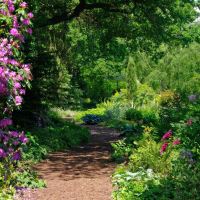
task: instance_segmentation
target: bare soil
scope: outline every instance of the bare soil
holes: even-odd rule
[[[112,185],[111,182],[111,176],[115,167],[115,164],[111,162],[110,155],[111,148],[110,143],[115,140],[119,138],[119,133],[113,129],[101,127],[102,126],[87,126],[91,131],[92,137],[90,143],[84,146],[67,151],[53,153],[49,155],[48,159],[38,164],[35,168],[41,177],[45,180],[47,184],[47,188],[33,191],[31,193],[31,199],[36,200],[111,200]],[[28,199],[25,194],[22,200]]]

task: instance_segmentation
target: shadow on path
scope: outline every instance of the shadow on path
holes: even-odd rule
[[[111,176],[113,172],[115,165],[111,162],[110,158],[110,154],[111,148],[110,143],[118,139],[119,138],[119,134],[116,130],[99,126],[86,126],[90,129],[92,137],[90,143],[84,146],[79,147],[68,151],[62,152],[58,152],[50,154],[48,158],[44,161],[39,164],[35,167],[39,174],[47,183],[47,188],[41,190],[37,190],[34,194],[36,200],[104,200],[110,200],[112,191]]]

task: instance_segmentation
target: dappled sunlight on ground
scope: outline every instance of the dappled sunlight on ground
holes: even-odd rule
[[[41,177],[46,180],[47,184],[47,188],[42,190],[35,191],[33,195],[34,195],[37,200],[103,200],[107,200],[111,199],[112,186],[111,181],[111,176],[114,170],[115,164],[111,162],[110,157],[110,142],[114,141],[118,139],[119,133],[112,129],[106,128],[99,126],[87,126],[91,130],[92,136],[91,141],[88,145],[73,149],[68,151],[62,152],[57,152],[49,155],[48,159],[47,159],[36,166],[35,167]]]

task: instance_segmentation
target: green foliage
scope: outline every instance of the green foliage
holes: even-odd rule
[[[32,131],[32,135],[34,135],[37,139],[38,137],[38,142],[40,146],[44,146],[47,150],[48,151],[55,151],[62,150],[79,145],[79,144],[88,142],[89,138],[89,131],[85,128],[81,128],[73,124],[62,121],[59,121],[54,124],[49,126],[45,128],[36,129]]]
[[[142,116],[141,112],[137,110],[132,108],[132,109],[127,110],[126,113],[126,119],[132,121],[133,120],[134,121],[138,121],[142,120],[143,117]]]
[[[137,70],[135,66],[136,65],[134,59],[131,57],[129,57],[129,59],[127,69],[126,71],[127,75],[127,96],[130,101],[133,107],[134,96],[135,96],[134,94],[137,89],[138,82],[137,77],[137,73],[136,75],[137,71],[135,70]]]
[[[143,138],[139,141],[135,142],[136,148],[132,150],[129,161],[127,166],[125,165],[117,168],[113,177],[113,183],[116,189],[113,193],[114,199],[130,200],[155,199],[156,194],[152,195],[149,195],[157,191],[152,189],[152,185],[156,187],[161,185],[161,180],[165,178],[172,170],[172,166],[173,161],[177,159],[178,155],[175,149],[171,149],[168,153],[161,155],[160,154],[161,143],[157,143],[153,138],[152,134],[154,129],[147,127],[144,130]],[[164,195],[159,199],[163,199]],[[148,195],[145,194],[148,193]]]
[[[65,1],[46,0],[41,3],[41,0],[33,0],[28,2],[34,12],[35,18],[34,23],[35,29],[31,43],[31,47],[26,47],[27,59],[33,63],[33,68],[32,72],[34,77],[32,90],[28,94],[26,102],[35,105],[47,104],[61,107],[80,108],[82,105],[82,98],[91,98],[94,104],[105,100],[111,96],[115,92],[126,87],[125,74],[125,69],[127,65],[127,56],[132,55],[136,68],[137,79],[142,83],[145,76],[149,74],[150,70],[153,66],[149,62],[149,57],[145,51],[156,56],[153,57],[161,57],[162,52],[158,51],[160,44],[165,43],[175,46],[182,44],[188,44],[194,41],[200,41],[197,32],[198,26],[193,23],[197,15],[194,8],[197,3],[195,0],[177,1],[166,0],[145,2],[119,2],[113,1],[105,2],[101,1],[97,2],[78,1],[73,0]],[[102,2],[106,4],[104,8],[95,9],[95,6]],[[80,13],[73,15],[75,9],[80,7],[84,9],[77,9]],[[86,4],[90,3],[89,7],[94,5],[94,9],[88,9]],[[111,12],[113,9],[124,11],[122,12]],[[134,75],[129,73],[131,76],[127,77],[132,81],[136,81],[130,77]],[[62,21],[62,16],[66,16],[66,20]],[[198,81],[198,76],[194,81]],[[49,26],[52,22],[53,26]]]
[[[135,92],[135,102],[134,100],[135,107],[144,108],[148,107],[152,108],[150,107],[155,107],[155,102],[156,94],[154,90],[146,84],[140,84]]]
[[[48,151],[44,145],[39,144],[38,138],[35,136],[34,136],[30,133],[27,134],[29,141],[27,145],[24,149],[23,158],[28,161],[28,160],[33,162],[37,162],[46,157],[48,153]]]
[[[54,119],[55,117],[64,119],[67,118],[73,118],[75,116],[76,112],[77,111],[63,109],[59,107],[52,107],[54,108],[50,108],[49,112],[48,110],[48,115],[53,117],[54,115]]]
[[[130,160],[128,168],[132,171],[137,171],[142,167],[145,169],[151,169],[156,173],[160,174],[165,175],[169,172],[170,172],[172,165],[171,167],[171,162],[176,156],[177,155],[173,152],[166,156],[161,156],[160,153],[161,145],[162,144],[158,143],[152,139],[152,136],[145,134],[142,140],[138,142],[138,148],[135,149],[130,157]]]
[[[27,169],[22,172],[18,172],[17,175],[17,185],[18,187],[27,188],[33,188],[31,189],[39,188],[43,188],[47,185],[46,184],[43,180],[39,179],[37,173],[27,168]]]
[[[183,147],[192,151],[193,154],[200,158],[200,140],[199,136],[200,126],[200,107],[199,100],[198,98],[195,102],[191,102],[187,103],[187,108],[188,112],[184,115],[183,120],[182,120],[179,122],[172,123],[172,126],[175,131],[176,136],[181,139]]]
[[[15,192],[15,188],[14,187],[16,184],[16,176],[17,178],[16,168],[13,163],[9,163],[8,161],[6,162],[0,162],[0,189],[1,187],[0,194],[0,199],[12,200]],[[5,174],[6,176],[6,181],[5,178]]]
[[[114,120],[118,119],[123,119],[125,117],[125,113],[129,106],[128,100],[127,97],[127,90],[125,89],[123,89],[119,91],[121,92],[116,92],[108,101],[103,103],[98,106],[102,107],[101,106],[106,108],[105,117],[105,119],[110,120],[110,119]]]
[[[159,107],[159,113],[155,113],[152,109],[150,113],[148,110],[140,111],[140,116],[144,121],[144,116],[149,114],[151,120],[151,113],[152,112],[152,119],[157,123],[152,123],[155,127],[143,127],[144,132],[138,140],[135,136],[134,140],[129,140],[127,135],[123,141],[126,141],[120,145],[114,145],[115,150],[114,155],[120,159],[126,157],[123,155],[130,146],[130,151],[131,153],[124,164],[117,168],[113,177],[113,182],[115,190],[113,192],[113,198],[117,200],[120,199],[129,200],[164,199],[162,200],[171,199],[199,199],[199,188],[198,179],[200,175],[199,166],[199,155],[200,142],[198,136],[200,124],[199,123],[199,95],[193,95],[189,96],[189,100],[171,91],[163,91],[157,100]],[[168,139],[162,139],[162,143],[158,141],[158,135],[164,131],[169,130],[168,128],[172,128],[172,135],[170,135]],[[135,109],[131,109],[129,114],[136,120],[138,119]],[[159,114],[159,118],[156,118],[157,114]],[[167,144],[166,149],[163,146]]]
[[[184,115],[187,110],[183,102],[181,102],[181,97],[177,94],[174,92],[168,90],[160,93],[160,95],[158,101],[160,105],[159,108],[159,117],[160,115],[159,128],[160,132],[169,130],[170,128],[171,130],[171,123],[179,122],[180,120],[184,118]]]
[[[141,168],[140,171],[136,172],[125,171],[125,169],[123,168],[119,168],[116,172],[116,173],[113,177],[113,183],[116,189],[113,193],[113,199],[116,200],[143,200],[148,199],[148,200],[153,199],[155,198],[143,198],[142,196],[145,192],[150,190],[150,186],[153,185],[159,185],[159,177],[150,169],[144,170],[146,169]]]
[[[154,89],[161,90],[167,90],[165,89],[175,90],[179,92],[180,93],[186,94],[188,95],[194,93],[199,93],[199,83],[200,85],[199,78],[199,66],[200,60],[198,54],[199,54],[200,46],[199,44],[193,43],[195,44],[191,44],[188,48],[176,48],[172,50],[169,50],[165,55],[158,63],[156,67],[152,71],[146,78],[146,82],[150,84]]]
[[[126,142],[123,138],[123,140],[120,140],[111,144],[112,148],[112,159],[119,163],[124,162],[126,159],[127,161],[127,159],[132,151],[132,146],[134,145],[128,144],[128,146]]]
[[[174,200],[191,199],[199,199],[199,181],[198,181],[200,173],[199,172],[199,164],[192,167],[182,161],[175,161],[173,171],[168,177],[161,177],[153,172],[151,169],[144,170],[142,167],[139,171],[134,173],[132,172],[126,171],[125,172],[123,168],[118,170],[116,175],[114,175],[114,185],[121,190],[114,191],[113,195],[114,199],[119,200],[146,200],[157,199],[166,200],[170,199]]]

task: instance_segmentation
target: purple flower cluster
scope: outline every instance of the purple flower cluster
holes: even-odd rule
[[[12,51],[12,44],[14,44],[14,42],[9,43],[9,40],[5,38],[0,40],[0,96],[5,95],[11,95],[14,103],[16,107],[17,106],[21,105],[22,101],[22,95],[25,94],[25,88],[23,87],[23,83],[31,78],[30,69],[30,65],[24,64],[22,64],[13,58],[14,55]],[[8,87],[8,85],[12,85],[12,87]]]
[[[28,138],[25,136],[24,132],[13,131],[3,132],[5,131],[0,131],[0,160],[4,159],[5,158],[9,157],[13,160],[20,160],[21,156],[21,149],[20,151],[21,146],[26,144],[28,142]]]
[[[1,130],[2,128],[6,128],[8,126],[12,125],[12,120],[10,119],[4,118],[6,119],[0,120],[0,126]]]
[[[0,134],[0,159],[11,157],[13,161],[14,160],[19,160],[21,157],[21,153],[20,149],[21,145],[25,144],[28,142],[28,138],[25,136],[24,132],[12,131],[4,131],[6,130],[8,126],[12,125],[12,120],[10,119],[2,119],[4,120],[0,120],[0,129],[1,127]]]
[[[28,4],[20,0],[2,0],[0,4],[0,18],[5,20],[0,20],[0,26],[4,28],[3,33],[1,33],[0,44],[0,100],[1,98],[0,107],[0,161],[9,158],[10,161],[19,160],[21,157],[21,147],[26,144],[28,140],[24,133],[25,132],[11,131],[9,126],[12,125],[12,121],[9,116],[11,116],[14,109],[22,104],[23,100],[23,95],[25,95],[25,89],[28,83],[31,79],[30,65],[23,63],[21,55],[22,53],[21,48],[26,39],[26,35],[32,34],[31,23],[31,19],[34,17],[32,13],[28,11]]]

